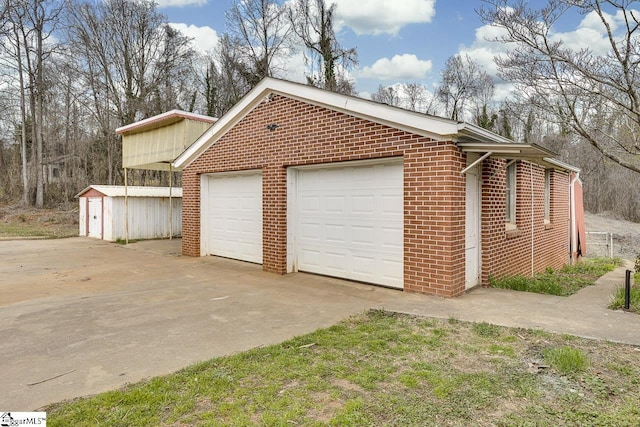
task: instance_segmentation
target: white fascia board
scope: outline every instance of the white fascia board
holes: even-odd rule
[[[414,133],[439,139],[444,140],[457,133],[457,122],[447,119],[428,115],[387,105],[361,98],[349,96],[316,88],[312,86],[275,79],[269,79],[274,83],[269,87],[273,92],[293,99],[339,111],[346,114]]]
[[[230,111],[221,118],[206,132],[172,162],[175,168],[184,168],[193,161],[269,95],[273,93],[303,102],[341,112],[353,116],[428,137],[438,140],[453,140],[458,131],[458,122],[447,119],[431,116],[381,104],[369,100],[348,96],[302,84],[271,78],[265,78],[236,104]]]
[[[265,78],[246,95],[208,130],[172,162],[174,167],[183,169],[214,143],[270,94],[277,94],[306,103],[337,111],[356,117],[441,141],[457,141],[464,138],[491,143],[514,144],[513,141],[477,126],[448,119],[424,114],[382,104],[373,101],[341,94],[317,88],[309,85],[272,78]]]

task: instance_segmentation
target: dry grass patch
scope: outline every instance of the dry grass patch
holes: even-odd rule
[[[38,209],[16,205],[8,206],[4,205],[0,207],[0,239],[33,238],[60,238],[76,236],[79,234],[78,229],[78,214],[77,209],[68,211],[57,209]]]

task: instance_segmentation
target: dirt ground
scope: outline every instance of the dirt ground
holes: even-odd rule
[[[619,219],[608,213],[593,214],[585,211],[585,220],[587,232],[606,232],[613,233],[614,256],[618,256],[625,259],[634,260],[640,253],[640,224]],[[594,244],[590,245],[590,240],[592,244],[602,239],[593,235],[587,242],[587,255],[601,255],[605,250],[603,246],[599,246]]]

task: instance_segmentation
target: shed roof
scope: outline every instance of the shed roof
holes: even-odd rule
[[[162,187],[140,186],[127,186],[127,197],[170,197],[170,191],[171,193],[171,197],[182,198],[182,187]],[[105,196],[110,197],[125,197],[125,186],[103,185],[90,185],[80,192],[75,197],[77,198],[91,190],[95,190]]]
[[[186,167],[198,157],[262,102],[268,102],[273,93],[357,117],[442,141],[454,141],[465,151],[475,151],[509,154],[509,158],[519,158],[543,163],[543,159],[553,157],[553,153],[535,144],[518,143],[473,124],[420,113],[360,98],[337,93],[298,83],[272,78],[265,78],[243,98],[173,161],[173,166],[178,169]],[[560,167],[557,163],[553,167]]]
[[[182,120],[186,119],[209,123],[213,123],[218,119],[213,117],[198,114],[175,109],[170,111],[120,127],[114,131],[118,134],[127,135],[150,130],[169,125]]]

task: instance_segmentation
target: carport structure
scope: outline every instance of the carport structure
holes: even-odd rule
[[[125,224],[128,224],[128,169],[169,171],[169,213],[173,210],[172,172],[180,172],[181,168],[172,166],[173,160],[202,135],[217,119],[212,117],[178,110],[172,110],[116,129],[116,133],[122,136],[122,164],[124,169],[125,195]],[[173,224],[172,215],[168,215],[169,221],[170,236],[173,236]],[[128,227],[125,232],[127,242],[129,232]]]

